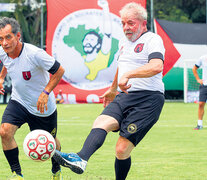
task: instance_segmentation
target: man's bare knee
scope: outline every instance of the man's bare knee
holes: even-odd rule
[[[116,145],[116,157],[119,159],[126,159],[130,157],[130,154],[132,150],[134,147],[134,145],[127,139],[123,137],[119,137],[119,138]]]
[[[117,120],[110,116],[106,115],[100,115],[100,117],[99,115],[95,121],[94,120],[93,128],[99,128],[103,129],[108,132],[119,129],[119,124]]]
[[[4,140],[8,140],[13,138],[16,131],[18,127],[12,125],[6,124],[2,124],[0,130],[0,135],[3,141]]]

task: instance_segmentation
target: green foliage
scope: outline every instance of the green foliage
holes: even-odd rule
[[[183,11],[183,9],[179,8],[179,1],[165,1],[161,2],[156,0],[154,2],[154,10],[155,18],[167,20],[171,21],[182,22],[192,22],[189,18],[188,14]]]
[[[158,15],[159,19],[163,19],[171,21],[182,22],[186,22],[191,23],[192,21],[188,18],[187,14],[186,14],[180,9],[178,9],[174,6],[172,6],[167,13],[168,14],[165,14],[166,12],[165,13],[162,11],[161,10],[157,11],[157,17]]]
[[[162,19],[167,20],[179,22],[192,23],[205,23],[206,13],[206,8],[205,6],[206,0],[196,0],[198,1],[190,0],[181,0],[183,1],[177,0],[167,0],[169,1],[163,0],[154,0],[154,17],[158,19]],[[149,14],[150,12],[150,1],[152,0],[148,0],[147,3],[148,9],[147,7]]]
[[[16,8],[14,13],[8,12],[0,12],[0,16],[15,17],[13,18],[17,19],[20,24],[22,31],[22,38],[23,42],[27,42],[38,46],[40,47],[41,35],[41,29],[40,31],[41,25],[41,9],[40,5],[39,7],[35,9],[31,9],[31,7],[24,4],[25,2],[25,0],[11,0],[9,1],[4,1],[4,3],[8,3],[8,2],[12,3],[16,3]],[[44,6],[43,5],[44,23],[44,31],[47,31],[46,30],[46,7]],[[44,36],[43,38],[45,42],[45,35],[46,33],[44,32]],[[37,2],[41,3],[41,0],[37,0]],[[45,4],[45,0],[43,1]]]
[[[178,8],[181,8],[184,12],[188,14],[190,19],[191,19],[193,23],[205,23],[206,21],[206,0],[182,0],[178,6]]]

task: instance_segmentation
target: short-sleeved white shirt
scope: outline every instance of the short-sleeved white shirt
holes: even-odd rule
[[[207,55],[202,55],[204,56],[201,56],[198,60],[195,65],[199,68],[200,67],[202,66],[202,76],[203,84],[206,85],[207,85]]]
[[[163,42],[160,36],[154,33],[148,31],[140,36],[135,42],[128,41],[125,37],[124,39],[120,41],[119,47],[120,51],[120,55],[118,59],[118,82],[124,73],[138,68],[146,64],[151,60],[149,59],[158,58],[164,60],[164,56],[165,50],[163,43]],[[145,78],[133,78],[129,79],[128,84],[131,84],[131,88],[127,90],[130,91],[139,91],[143,90],[158,91],[164,93],[164,85],[162,81],[162,72],[151,77]]]
[[[49,74],[48,70],[54,65],[55,59],[49,55],[43,50],[33,45],[27,43],[23,43],[23,47],[19,57],[13,59],[9,57],[4,51],[2,47],[0,47],[0,59],[3,63],[3,64],[7,69],[8,75],[10,76],[12,83],[12,89],[11,100],[15,100],[21,104],[33,115],[45,117],[51,115],[55,111],[56,107],[55,97],[53,92],[50,93],[48,103],[47,105],[49,109],[42,114],[37,110],[37,102],[40,95],[49,81]]]

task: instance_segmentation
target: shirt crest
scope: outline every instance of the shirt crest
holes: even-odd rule
[[[140,53],[143,49],[144,43],[140,43],[139,45],[138,43],[134,50],[135,53]]]
[[[29,71],[24,71],[23,73],[22,71],[23,77],[25,80],[30,80],[31,76],[31,72]]]

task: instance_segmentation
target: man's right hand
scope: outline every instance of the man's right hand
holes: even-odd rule
[[[113,101],[117,93],[116,89],[115,91],[113,91],[110,89],[109,89],[101,96],[100,97],[102,100],[103,98],[103,106],[105,107]]]

